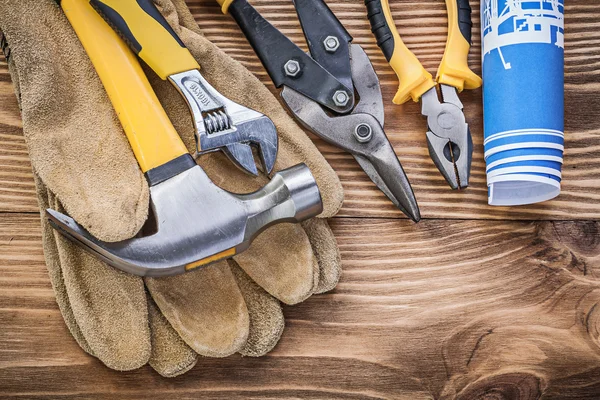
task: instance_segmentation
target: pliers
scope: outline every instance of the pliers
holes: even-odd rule
[[[351,44],[352,38],[340,22],[322,0],[293,0],[311,54],[307,54],[267,21],[245,0],[217,0],[223,12],[231,14],[251,44],[277,88],[282,88],[281,97],[293,115],[307,128],[326,141],[352,154],[369,177],[395,205],[415,222],[420,220],[420,212],[410,183],[384,131],[384,109],[379,80],[367,55],[359,45]]]
[[[448,36],[444,55],[435,80],[430,73],[426,71],[417,58],[406,46],[400,37],[393,20],[388,0],[365,0],[372,30],[383,53],[400,80],[400,86],[393,100],[395,104],[402,104],[412,98],[415,102],[422,101],[422,114],[427,118],[428,126],[427,139],[430,156],[439,170],[453,189],[462,189],[468,187],[470,174],[473,146],[471,134],[463,110],[463,105],[458,95],[464,89],[476,89],[482,85],[482,79],[469,69],[467,58],[471,44],[471,9],[468,0],[445,0],[448,13]],[[441,90],[442,101],[439,100],[437,89],[438,84]]]

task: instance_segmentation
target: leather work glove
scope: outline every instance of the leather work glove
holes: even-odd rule
[[[22,111],[23,127],[34,171],[41,210],[44,250],[49,273],[59,306],[69,330],[82,348],[112,369],[129,371],[148,363],[162,376],[178,376],[193,367],[199,356],[223,357],[236,353],[253,356],[264,355],[275,346],[284,329],[284,319],[280,303],[294,304],[335,287],[340,273],[340,259],[335,239],[325,219],[337,213],[343,199],[342,188],[337,176],[310,140],[288,116],[275,98],[254,76],[200,35],[198,27],[183,0],[156,0],[158,7],[202,67],[202,74],[223,96],[268,115],[276,124],[280,137],[280,148],[275,171],[303,162],[309,166],[321,191],[325,210],[320,217],[302,224],[282,224],[269,228],[258,237],[249,250],[235,257],[183,275],[165,278],[142,278],[124,273],[105,264],[70,242],[50,227],[43,212],[48,207],[67,213],[101,241],[119,241],[133,237],[143,225],[148,215],[149,194],[147,182],[140,170],[105,91],[84,50],[59,6],[52,0],[7,0],[0,2],[0,26],[11,48],[9,67]],[[201,156],[199,162],[216,185],[237,193],[254,191],[268,183],[268,176],[253,178],[240,171],[219,152]],[[159,98],[188,148],[194,149],[193,124],[186,104],[174,87],[146,70]]]

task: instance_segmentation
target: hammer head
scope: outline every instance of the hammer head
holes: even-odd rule
[[[320,194],[314,178],[306,165],[300,164],[275,174],[271,182],[257,192],[245,195],[234,194],[221,189],[212,182],[200,167],[196,165],[151,187],[151,216],[142,230],[135,238],[115,243],[107,243],[97,239],[69,217],[50,209],[46,210],[51,225],[67,237],[116,268],[140,276],[166,276],[179,274],[237,254],[247,249],[254,238],[270,225],[282,222],[300,222],[323,212]]]

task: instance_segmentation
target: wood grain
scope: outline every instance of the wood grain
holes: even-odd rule
[[[332,223],[344,260],[344,276],[334,293],[314,297],[301,305],[286,308],[287,330],[274,352],[262,359],[246,358],[204,359],[187,375],[172,380],[162,379],[149,368],[127,373],[112,372],[80,350],[64,326],[45,273],[40,241],[39,222],[37,216],[17,214],[0,217],[0,397],[99,398],[112,395],[121,398],[139,398],[151,392],[156,397],[265,398],[327,398],[474,399],[474,393],[501,393],[495,399],[576,398],[597,398],[600,388],[600,223],[592,222],[426,221],[419,225],[391,219],[337,219]]]
[[[600,10],[587,0],[568,0],[565,75],[567,143],[563,193],[557,200],[539,205],[511,209],[487,207],[482,144],[481,91],[462,94],[476,145],[472,189],[457,194],[449,189],[429,159],[424,136],[425,123],[416,104],[391,105],[398,84],[371,36],[362,0],[328,0],[328,4],[370,56],[380,77],[386,105],[386,130],[412,182],[426,220],[417,225],[408,222],[391,206],[350,157],[315,137],[315,142],[342,179],[347,200],[339,216],[330,222],[341,248],[344,272],[337,290],[285,309],[287,329],[275,351],[260,359],[234,356],[223,359],[202,359],[190,373],[174,379],[162,379],[148,367],[125,373],[112,371],[80,350],[63,323],[44,265],[37,202],[19,112],[4,59],[0,59],[0,398],[153,398],[344,399],[600,399],[600,182],[600,29]],[[392,10],[404,39],[432,73],[441,59],[446,36],[445,8],[441,0],[392,1]],[[188,2],[205,35],[247,67],[275,92],[266,74],[231,17],[221,14],[213,0],[197,0]],[[290,0],[251,0],[254,5],[279,28],[304,47],[302,35]],[[475,32],[470,65],[479,65],[479,32]]]
[[[328,3],[354,37],[354,42],[363,46],[370,56],[380,78],[386,106],[386,131],[412,183],[424,218],[477,219],[511,219],[532,220],[597,219],[600,214],[600,181],[596,178],[600,170],[600,87],[597,83],[600,73],[598,66],[600,31],[589,28],[600,16],[595,8],[584,0],[571,0],[567,8],[566,33],[566,149],[562,195],[554,201],[525,207],[501,208],[488,206],[483,157],[481,90],[469,91],[461,95],[475,142],[475,151],[470,189],[459,193],[451,191],[429,158],[425,137],[426,121],[421,117],[418,103],[394,106],[390,101],[397,90],[397,79],[377,47],[365,16],[365,8],[361,0],[335,0]],[[36,207],[25,145],[19,135],[21,124],[6,65],[0,60],[0,130],[0,211],[35,211]],[[411,1],[392,1],[392,10],[403,38],[430,71],[435,71],[443,53],[446,35],[446,15],[443,2],[437,0]],[[316,144],[337,172],[343,182],[346,200],[339,216],[404,218],[366,176],[352,157],[316,138]],[[222,14],[214,0],[197,0],[188,2],[201,28],[208,38],[247,67],[275,93],[274,88],[260,63],[231,17]],[[275,25],[300,45],[306,47],[291,1],[255,0],[253,4]],[[475,71],[480,72],[479,13],[474,6],[474,43],[469,60]]]

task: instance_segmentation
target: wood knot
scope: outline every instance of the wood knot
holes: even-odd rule
[[[585,328],[588,334],[590,339],[594,342],[596,346],[600,347],[600,304],[594,303],[585,314],[584,322]]]
[[[532,400],[539,399],[543,393],[541,379],[535,375],[524,373],[515,373],[517,372],[491,376],[485,376],[464,388],[455,399],[462,400]]]
[[[596,259],[600,252],[600,223],[593,221],[572,221],[570,222],[547,222],[539,223],[537,235],[541,250],[534,255],[544,266],[555,270],[565,269],[578,276],[584,276],[588,279],[595,280],[600,280],[600,268]]]
[[[559,222],[545,223],[551,225],[552,233],[555,240],[563,244],[576,254],[585,256],[596,257],[600,252],[600,223],[595,221],[571,221],[569,222]]]

